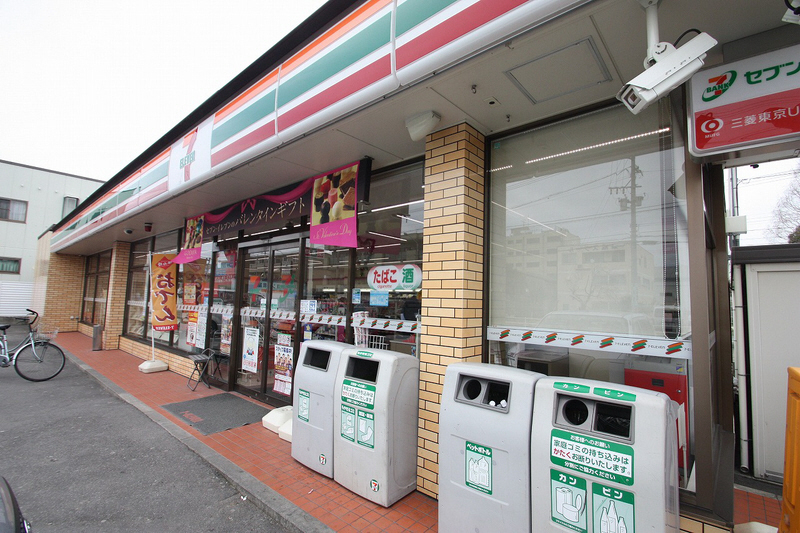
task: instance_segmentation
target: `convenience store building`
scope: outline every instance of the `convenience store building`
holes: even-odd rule
[[[455,361],[484,361],[548,373],[630,384],[666,392],[681,405],[681,508],[684,515],[721,527],[732,522],[734,429],[723,167],[793,156],[800,145],[797,136],[798,27],[782,22],[784,3],[665,0],[658,8],[657,26],[664,41],[686,43],[685,31],[696,27],[718,41],[703,60],[717,82],[701,75],[634,115],[614,97],[623,85],[641,73],[648,46],[646,9],[637,0],[331,0],[81,204],[78,214],[62,221],[41,239],[37,280],[48,296],[37,306],[51,325],[92,335],[94,326],[102,326],[102,346],[150,359],[151,350],[175,372],[188,375],[193,367],[187,356],[211,347],[216,354],[210,377],[214,385],[277,405],[288,404],[299,347],[305,339],[326,338],[416,353],[421,361],[417,490],[434,497],[438,494],[438,415],[445,367]],[[698,96],[710,85],[719,99],[741,85],[768,85],[775,80],[784,85],[752,98],[786,97],[782,117],[765,118],[730,117]],[[166,314],[175,316],[176,329],[158,328],[166,310],[150,308],[150,257],[177,253],[180,262],[170,280],[177,298]],[[739,132],[765,129],[742,140],[725,138],[737,118]],[[748,67],[733,82],[729,65],[742,61]]]

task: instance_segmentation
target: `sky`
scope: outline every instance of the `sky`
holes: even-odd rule
[[[322,0],[75,0],[0,0],[0,159],[107,181],[323,4]],[[743,166],[740,172],[740,213],[748,216],[749,233],[741,237],[742,244],[766,244],[772,242],[767,232],[775,205],[793,176],[784,170],[798,166],[796,162],[781,162],[753,169]]]
[[[0,0],[0,159],[107,181],[321,6],[325,0],[71,0]]]
[[[739,214],[747,217],[747,233],[740,235],[740,245],[745,246],[776,244],[785,244],[785,241],[779,240],[769,231],[774,227],[774,211],[778,203],[793,179],[800,175],[800,159],[788,159],[758,165],[754,167],[749,165],[738,167],[736,177],[738,182]],[[726,204],[729,216],[732,212],[730,194],[730,181],[726,181]],[[730,173],[725,172],[726,180],[730,180]]]

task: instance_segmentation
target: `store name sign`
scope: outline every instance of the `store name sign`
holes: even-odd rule
[[[701,157],[793,140],[800,137],[800,45],[791,47],[699,72],[692,77],[689,120],[690,150],[693,156]]]
[[[367,276],[368,284],[372,290],[380,291],[405,290],[415,290],[421,285],[422,277],[422,271],[417,265],[411,264],[403,265],[382,265],[376,266],[370,269]]]

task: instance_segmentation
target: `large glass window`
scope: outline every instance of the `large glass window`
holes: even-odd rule
[[[105,313],[107,301],[112,251],[102,253],[87,257],[85,270],[84,291],[82,315],[82,321],[86,323],[101,326],[105,324]]]
[[[143,337],[146,325],[146,312],[148,304],[148,276],[149,268],[147,262],[151,239],[133,244],[131,248],[131,254],[129,263],[128,284],[128,296],[126,302],[126,317],[125,334]]]
[[[491,209],[489,318],[490,360],[552,375],[579,377],[632,385],[665,392],[682,405],[682,446],[679,454],[684,484],[691,464],[691,446],[686,436],[690,425],[691,345],[687,234],[682,142],[669,117],[667,102],[634,116],[620,106],[491,142]]]
[[[206,242],[201,249],[201,257],[195,261],[178,265],[178,278],[180,282],[178,286],[178,308],[179,328],[175,344],[177,348],[189,352],[200,352],[205,348],[207,325],[208,301],[212,263],[212,242]]]
[[[148,262],[151,257],[151,253],[167,253],[176,254],[178,250],[179,231],[173,231],[132,245],[128,277],[128,296],[126,302],[126,320],[124,330],[127,335],[146,338],[150,338],[153,334],[150,324],[152,313],[150,302],[150,266]],[[163,345],[172,346],[179,342],[178,339],[186,337],[188,326],[182,322],[188,319],[181,313],[181,297],[184,291],[182,275],[185,269],[179,268],[177,275],[178,299],[177,303],[180,317],[179,332],[171,331],[155,331],[155,342]]]
[[[307,239],[305,251],[306,255],[306,275],[304,297],[311,304],[301,305],[301,324],[304,340],[319,339],[346,342],[346,333],[345,329],[349,290],[350,256],[350,249],[314,244]]]
[[[422,273],[422,252],[424,219],[423,190],[423,170],[421,164],[374,176],[371,184],[370,201],[359,213],[359,244],[356,255],[355,282],[352,297],[355,312],[366,318],[378,318],[404,321],[404,327],[395,322],[385,327],[386,322],[376,323],[372,326],[384,325],[384,329],[366,328],[372,321],[361,324],[360,318],[356,320],[356,342],[362,344],[366,341],[361,335],[368,335],[366,342],[375,347],[388,348],[411,353],[414,348],[415,335],[406,326],[419,320],[421,312],[420,289]]]

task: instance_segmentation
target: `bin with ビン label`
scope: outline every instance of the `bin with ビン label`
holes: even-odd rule
[[[627,533],[646,531],[675,532],[679,531],[677,443],[677,404],[662,393],[611,383],[563,377],[547,377],[537,381],[531,440],[531,474],[532,532],[561,530],[582,533]]]

